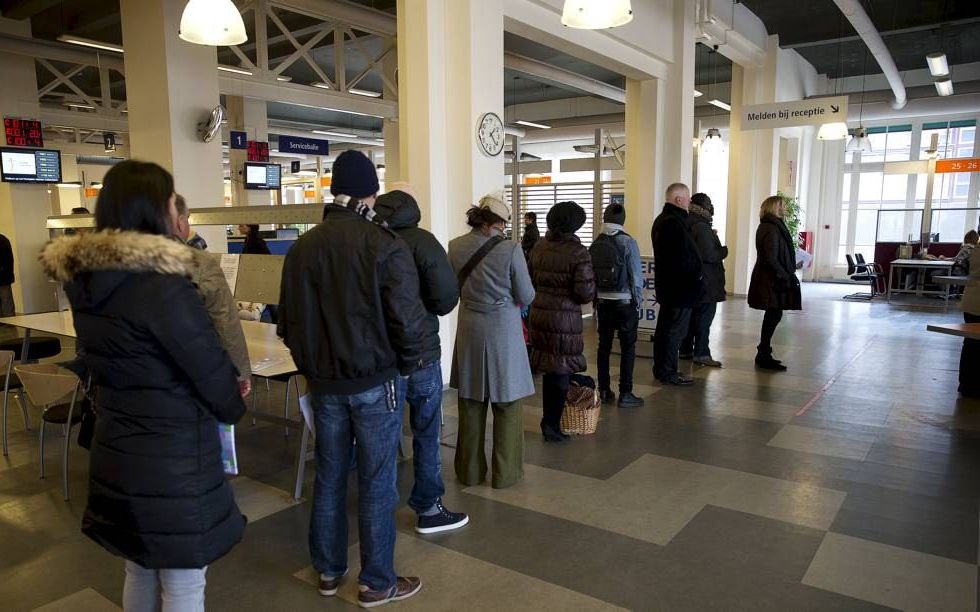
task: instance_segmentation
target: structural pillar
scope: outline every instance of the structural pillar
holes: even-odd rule
[[[226,102],[229,130],[242,131],[246,132],[248,140],[264,142],[268,142],[268,128],[267,105],[265,101],[238,96],[226,95]],[[244,165],[247,160],[247,150],[234,149],[229,151],[232,206],[261,205],[270,205],[269,192],[262,190],[245,190]]]
[[[38,255],[49,237],[46,227],[47,216],[61,212],[53,209],[49,192],[58,190],[58,186],[41,184],[21,184],[0,182],[0,232],[10,241],[13,252],[15,281],[12,287],[16,313],[35,313],[57,309],[54,285],[44,275],[38,262]],[[5,84],[0,90],[0,115],[28,119],[39,119],[39,113],[34,58],[22,55],[6,54],[0,62],[0,82]],[[31,34],[30,20],[18,21],[0,18],[0,33],[30,38]]]
[[[127,80],[127,103],[131,154],[133,159],[156,162],[173,173],[177,192],[184,195],[190,208],[223,206],[223,180],[221,138],[216,138],[205,144],[198,134],[197,124],[206,120],[219,101],[216,48],[184,42],[178,36],[180,18],[186,2],[182,0],[121,0],[120,4]],[[195,228],[208,241],[210,250],[220,252],[226,251],[225,228],[208,226]]]
[[[625,132],[628,147],[625,162],[625,187],[626,229],[637,241],[642,256],[653,256],[653,251],[650,236],[653,222],[663,203],[666,186],[662,165],[658,163],[663,157],[664,144],[661,136],[664,130],[664,109],[665,97],[662,92],[666,85],[661,80],[653,79],[641,81],[626,78]]]
[[[400,132],[398,118],[385,118],[383,121],[382,134],[384,142],[385,177],[385,184],[390,184],[401,180],[400,147]],[[385,57],[382,68],[386,78],[383,88],[383,99],[398,101],[398,90],[390,88],[389,83],[397,86],[398,78],[398,56],[396,48]]]
[[[503,118],[503,0],[398,0],[398,53],[400,178],[414,184],[422,211],[422,226],[430,230],[443,244],[466,231],[464,214],[467,208],[487,192],[503,189],[505,183],[503,154],[491,157],[482,153],[476,141],[477,124],[484,113],[493,112]],[[442,319],[441,331],[444,374],[448,374],[455,332],[455,314]]]

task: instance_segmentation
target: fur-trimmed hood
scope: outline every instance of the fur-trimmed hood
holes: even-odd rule
[[[147,234],[129,231],[100,231],[55,239],[44,247],[39,258],[43,269],[47,276],[61,282],[72,282],[80,273],[100,271],[133,272],[152,272],[189,276],[193,263],[193,252],[185,245],[165,236]]]

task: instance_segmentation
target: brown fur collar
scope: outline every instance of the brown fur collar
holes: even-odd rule
[[[45,246],[39,258],[44,271],[49,277],[61,282],[69,282],[82,272],[101,270],[144,272],[155,272],[188,276],[193,263],[193,254],[190,248],[168,237],[127,231],[100,231],[55,239]]]

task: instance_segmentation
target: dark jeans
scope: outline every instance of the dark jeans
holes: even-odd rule
[[[782,309],[766,309],[763,320],[761,332],[760,343],[757,348],[759,356],[771,356],[772,352],[771,341],[777,326],[781,320],[783,313]]]
[[[962,395],[972,397],[980,397],[980,340],[964,339],[961,354],[959,376],[959,391]],[[973,314],[964,312],[964,319],[966,323],[980,323],[980,315]]]
[[[570,375],[565,374],[545,373],[543,377],[543,416],[541,423],[542,430],[547,428],[560,431],[560,421],[564,408],[570,383]]]
[[[692,354],[695,358],[702,357],[710,357],[711,353],[709,343],[710,329],[717,310],[717,302],[700,303],[692,309],[691,318],[687,334],[681,343],[680,354]]]
[[[346,503],[351,447],[356,437],[358,484],[358,525],[361,567],[359,582],[374,590],[387,590],[394,586],[396,578],[393,559],[395,539],[394,511],[399,499],[396,483],[396,455],[401,428],[403,399],[396,389],[405,385],[391,381],[367,391],[353,395],[312,395],[316,429],[316,474],[309,540],[312,562],[317,571],[331,577],[341,576],[347,571],[348,529]]]
[[[678,373],[678,354],[682,339],[687,333],[690,322],[691,308],[680,308],[661,305],[658,316],[657,324],[654,336],[654,373],[656,377],[662,379]]]
[[[600,390],[609,390],[611,385],[609,370],[614,335],[618,332],[621,352],[619,390],[620,394],[632,392],[633,384],[633,373],[639,314],[635,306],[630,302],[599,300],[597,310],[599,343],[597,356],[598,384]]]
[[[413,436],[413,461],[415,482],[408,503],[410,507],[418,513],[428,510],[441,498],[445,491],[441,473],[440,437],[443,384],[441,363],[437,360],[419,369],[408,379],[406,398],[409,408],[409,418]]]

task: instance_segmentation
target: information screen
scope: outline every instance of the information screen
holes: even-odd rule
[[[244,169],[245,189],[263,189],[272,190],[279,189],[281,185],[281,168],[279,164],[269,164],[246,162]]]
[[[39,148],[44,146],[41,122],[36,120],[22,119],[4,117],[4,126],[7,146],[32,147],[37,147]]]
[[[5,182],[40,183],[56,183],[61,182],[61,167],[60,152],[56,150],[1,148],[0,153],[0,167],[2,171],[0,178]]]

